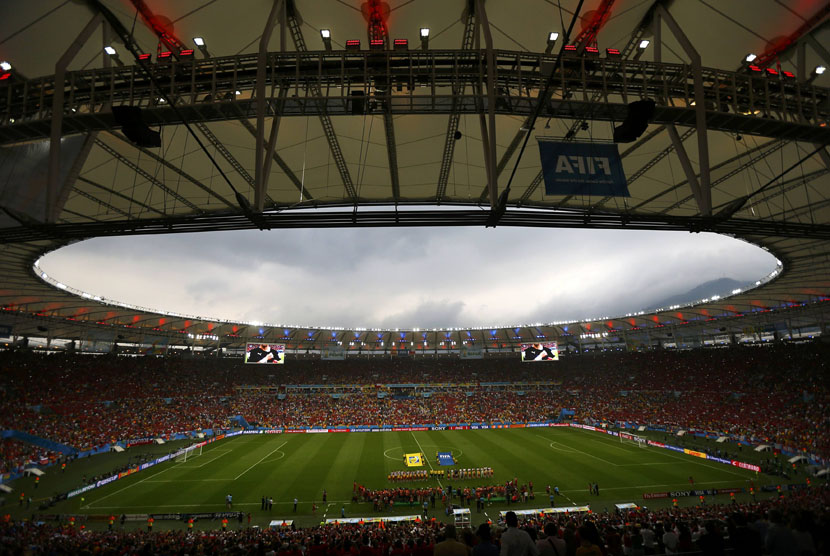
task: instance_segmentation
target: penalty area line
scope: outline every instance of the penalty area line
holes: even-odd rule
[[[248,468],[233,479],[237,480],[249,471],[254,467],[263,461],[268,457],[279,450],[283,446],[288,442],[286,441],[282,443],[282,444],[255,463]]]

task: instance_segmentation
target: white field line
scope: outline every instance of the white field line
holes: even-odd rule
[[[739,473],[732,471],[724,464],[719,464],[719,466],[708,465],[702,462],[693,460],[700,459],[694,456],[683,457],[674,454],[669,450],[660,449],[662,450],[653,452],[659,454],[686,462],[721,471],[743,478],[745,478],[745,476]],[[593,434],[589,431],[581,431],[587,434]],[[613,464],[611,465],[622,466],[621,464]],[[597,441],[596,439],[588,439]]]
[[[629,454],[633,452],[629,449],[620,445],[615,445],[592,438],[587,438],[586,440],[600,444],[608,448],[619,450]]]
[[[576,452],[581,454],[603,462],[604,463],[611,466],[617,466],[619,465],[604,459],[582,451],[577,449],[570,445],[563,442],[558,441],[554,441],[553,439],[537,434],[536,436],[544,439],[550,442],[556,442],[563,445]]]
[[[267,457],[276,452],[283,446],[288,442],[286,441],[279,446],[275,449],[267,454],[261,459],[234,478],[234,481],[238,479],[249,471],[254,467],[266,459]]]
[[[177,467],[182,464],[178,463],[180,464],[175,464],[152,475],[150,475],[143,479],[134,483],[128,485],[109,494],[95,500],[86,505],[85,508],[88,509],[100,502],[108,498],[144,482],[165,472]]]
[[[434,469],[429,458],[428,458],[416,436],[415,437],[414,432],[410,431],[419,448],[420,453],[423,455],[424,459],[426,459],[431,471]],[[440,487],[443,489],[443,486],[440,479],[436,479]]]
[[[224,450],[211,450],[211,454],[215,453],[219,453],[219,455],[200,464],[199,465],[187,466],[188,469],[194,469],[203,467],[208,464],[212,463],[220,458],[225,455],[232,452],[233,450],[226,449]]]

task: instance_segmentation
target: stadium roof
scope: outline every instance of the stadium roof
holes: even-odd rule
[[[206,335],[233,344],[252,338],[326,341],[369,337],[369,331],[290,330],[178,316],[104,303],[40,279],[32,265],[44,253],[74,241],[97,236],[281,227],[488,225],[713,231],[746,239],[775,253],[784,268],[750,291],[680,309],[602,319],[594,323],[548,324],[475,333],[484,340],[516,341],[680,325],[746,328],[742,315],[762,314],[760,323],[776,320],[823,322],[830,281],[829,77],[814,70],[830,64],[827,2],[817,0],[790,3],[774,0],[732,2],[641,0],[391,0],[387,2],[351,0],[249,0],[243,9],[229,0],[172,3],[155,0],[94,0],[56,4],[18,3],[0,21],[0,58],[12,66],[0,72],[0,269],[0,303],[16,334],[80,338],[90,329],[135,340],[151,335]],[[651,97],[657,105],[649,128],[635,141],[619,147],[631,197],[546,194],[535,138],[604,143],[626,116],[629,102]],[[126,138],[113,106],[139,106],[145,123],[161,132],[161,148],[139,147]],[[259,57],[264,29],[273,32]],[[565,37],[575,13],[579,13],[568,41]],[[460,342],[468,335],[451,331]]]

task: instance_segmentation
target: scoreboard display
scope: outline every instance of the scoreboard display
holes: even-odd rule
[[[284,364],[285,352],[285,345],[281,344],[252,344],[250,343],[246,345],[245,360],[245,364]]]
[[[559,359],[558,347],[557,342],[548,342],[540,343],[527,344],[521,344],[521,356],[523,362],[554,361],[558,361]]]

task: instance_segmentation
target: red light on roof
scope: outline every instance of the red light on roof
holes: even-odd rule
[[[565,45],[564,49],[565,51],[574,52],[578,49],[577,48],[575,45]]]
[[[396,45],[407,45],[408,43],[408,39],[394,39],[393,44]]]
[[[359,50],[360,48],[360,40],[353,39],[351,40],[347,40],[346,43],[346,49],[349,50]]]
[[[5,80],[11,77],[11,73],[5,73],[1,75],[0,76],[0,81]]]
[[[185,49],[180,51],[180,55],[183,56],[192,56],[194,52],[194,50],[192,49]]]
[[[373,46],[383,45],[383,42],[385,42],[381,39],[373,39],[370,41],[370,45]]]
[[[591,53],[599,53],[599,49],[597,47],[593,47],[589,46],[585,48],[585,51]]]
[[[163,59],[171,57],[172,53],[169,51],[163,51],[165,52],[160,52],[157,57],[159,59]]]
[[[782,71],[781,74],[788,78],[795,78],[795,76],[792,72],[786,71]]]
[[[755,65],[752,65],[748,66],[751,71],[756,72],[760,72],[762,71],[761,68]]]
[[[770,75],[778,75],[778,71],[772,68],[766,68],[766,72]]]
[[[622,53],[617,49],[611,48],[607,48],[605,52],[609,55],[619,55]]]
[[[150,60],[151,58],[151,54],[147,53],[143,53],[138,55],[138,59],[141,61]]]

